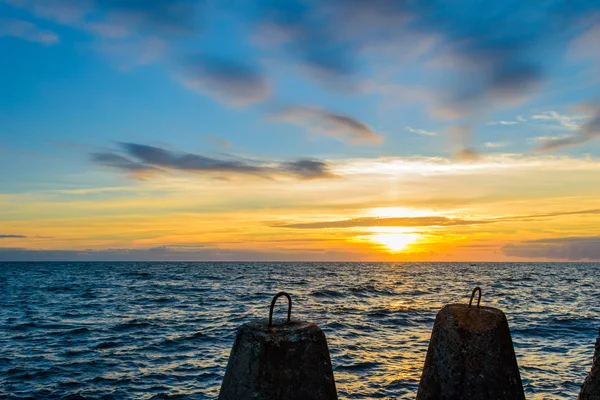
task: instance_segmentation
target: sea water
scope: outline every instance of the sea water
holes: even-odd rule
[[[480,286],[483,291],[482,304],[502,309],[507,315],[526,394],[529,399],[575,399],[592,361],[594,341],[600,324],[600,264],[586,263],[172,263],[0,263],[0,398],[145,399],[216,399],[238,325],[256,318],[267,318],[271,297],[282,289],[293,295],[292,318],[314,321],[324,328],[328,341],[340,399],[414,399],[436,313],[445,303],[468,302],[473,287]],[[285,301],[276,308],[277,315],[285,316]]]

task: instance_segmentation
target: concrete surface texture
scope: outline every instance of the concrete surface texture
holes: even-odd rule
[[[582,386],[581,391],[578,398],[580,400],[600,400],[600,329],[598,335],[595,346],[592,367],[589,374],[585,380]]]
[[[503,312],[492,307],[470,307],[464,304],[452,304],[444,307],[436,317],[416,400],[465,399],[476,400],[525,399],[518,367],[507,320]]]
[[[219,396],[219,400],[240,400],[249,399],[272,400],[337,400],[337,395],[330,356],[325,335],[317,325],[302,321],[292,321],[288,323],[272,325],[269,329],[268,320],[246,323],[240,327],[231,353]]]

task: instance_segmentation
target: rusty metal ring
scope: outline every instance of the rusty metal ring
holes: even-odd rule
[[[285,323],[290,323],[292,305],[292,301],[290,296],[288,293],[284,292],[279,292],[274,296],[272,301],[271,303],[269,317],[269,329],[272,325],[273,313],[276,302],[279,297],[284,296],[287,298],[288,302],[287,322]]]
[[[482,294],[481,288],[479,287],[475,287],[472,292],[472,294],[469,303],[469,307],[471,307],[472,303],[473,300],[476,292],[479,291],[479,295],[477,303],[477,308],[479,308]]]

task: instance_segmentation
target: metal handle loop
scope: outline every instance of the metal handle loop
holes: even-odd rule
[[[279,297],[284,296],[287,298],[288,302],[287,322],[285,323],[290,323],[292,305],[292,301],[290,296],[288,293],[284,292],[279,292],[274,296],[272,301],[271,303],[269,317],[269,329],[272,325],[273,313],[276,302]]]
[[[481,288],[479,287],[475,287],[472,292],[472,294],[469,303],[469,307],[471,307],[475,294],[478,290],[479,294],[477,302],[477,308],[479,308],[482,294]]]

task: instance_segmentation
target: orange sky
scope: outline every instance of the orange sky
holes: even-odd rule
[[[89,258],[103,259],[103,252],[137,248],[141,253],[125,257],[148,258],[158,247],[166,259],[351,260],[414,261],[582,259],[569,254],[570,242],[529,243],[535,240],[574,238],[585,241],[597,235],[600,221],[600,160],[545,156],[494,155],[468,162],[441,158],[385,159],[350,159],[336,162],[334,171],[339,177],[328,181],[248,178],[224,181],[183,174],[150,181],[134,182],[124,181],[123,185],[87,190],[41,190],[29,193],[0,195],[1,230],[17,237],[2,238],[3,247],[36,250],[96,251]],[[535,250],[541,247],[561,250],[566,255],[541,257]],[[100,172],[84,172],[94,180]]]

